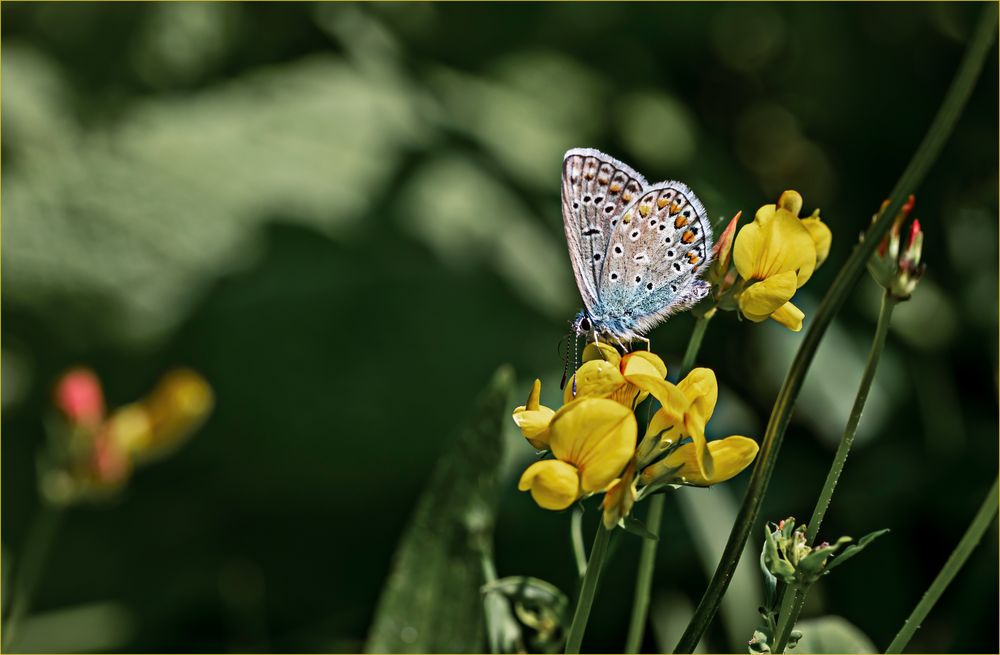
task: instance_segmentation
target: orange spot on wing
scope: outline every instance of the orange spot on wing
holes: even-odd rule
[[[680,229],[688,224],[688,219],[681,215],[678,215],[674,223],[675,228]]]
[[[670,208],[670,212],[671,214],[675,214],[679,212],[680,210],[680,206],[676,203],[671,203]]]
[[[700,259],[697,254],[693,252],[689,252],[688,255],[689,263],[693,264],[697,264],[700,260]]]
[[[622,195],[623,201],[627,202],[631,201],[632,197],[632,193],[626,192]]]
[[[660,198],[657,202],[657,207],[661,209],[665,207],[667,204],[667,200],[662,198]]]
[[[695,235],[690,229],[684,232],[681,238],[682,242],[687,244],[693,242]]]
[[[610,185],[610,189],[609,190],[613,193],[617,193],[622,190],[622,185],[616,182]]]
[[[639,212],[642,217],[647,217],[650,212],[650,207],[647,205],[640,205],[638,209],[639,209]]]

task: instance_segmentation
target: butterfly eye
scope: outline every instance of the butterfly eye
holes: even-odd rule
[[[590,331],[592,326],[588,318],[583,316],[579,324],[579,328],[583,331]]]

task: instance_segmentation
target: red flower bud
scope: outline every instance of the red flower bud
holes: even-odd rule
[[[71,422],[90,429],[96,428],[103,420],[105,409],[103,395],[100,383],[95,373],[91,369],[79,367],[69,370],[58,380],[54,393],[54,401],[57,409]]]

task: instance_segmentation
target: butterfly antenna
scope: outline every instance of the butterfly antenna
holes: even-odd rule
[[[575,399],[577,392],[577,383],[576,372],[578,368],[578,341],[577,336],[574,332],[573,337],[573,367],[572,390],[572,395]]]
[[[560,384],[560,390],[564,390],[567,377],[567,373],[569,364],[569,354],[568,350],[569,344],[569,340],[573,333],[571,332],[561,339],[558,345],[558,349],[564,361],[564,365],[562,377]]]

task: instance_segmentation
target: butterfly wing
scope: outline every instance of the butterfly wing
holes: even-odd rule
[[[637,334],[645,333],[669,315],[689,307],[708,294],[708,284],[699,277],[710,264],[712,245],[712,231],[704,206],[687,186],[679,182],[669,181],[649,186],[627,207],[612,231],[607,253],[607,264],[597,282],[600,303],[608,315],[618,317]]]
[[[602,275],[608,255],[608,246],[613,230],[619,225],[624,209],[640,196],[646,185],[645,179],[630,167],[611,157],[594,149],[572,149],[564,155],[562,178],[562,210],[566,237],[571,261],[579,290],[587,309],[591,314],[602,313],[600,306],[600,291]]]

